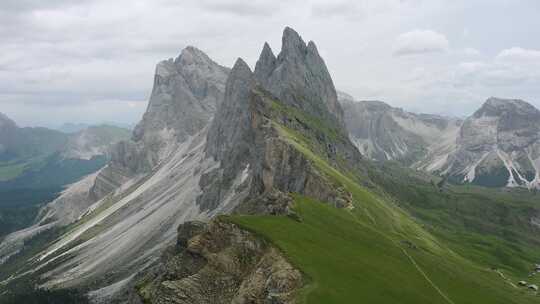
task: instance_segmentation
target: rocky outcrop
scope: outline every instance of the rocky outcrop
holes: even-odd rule
[[[177,246],[167,252],[162,262],[140,281],[137,293],[143,298],[145,303],[161,304],[170,303],[180,304],[203,303],[211,304],[248,303],[294,303],[294,295],[303,285],[302,275],[272,245],[235,225],[219,219],[206,224],[199,222],[187,222],[179,227]]]

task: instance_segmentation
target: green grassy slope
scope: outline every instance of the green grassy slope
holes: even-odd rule
[[[429,231],[462,255],[477,262],[502,271],[507,275],[513,276],[514,280],[521,280],[529,274],[534,264],[540,262],[540,247],[539,228],[530,224],[530,217],[540,215],[540,195],[523,189],[502,189],[484,188],[468,185],[464,186],[446,185],[441,189],[424,179],[435,179],[431,176],[415,177],[409,170],[395,166],[395,164],[385,164],[381,169],[384,173],[371,175],[375,180],[400,203],[400,207],[408,211]]]
[[[477,247],[468,248],[476,243],[479,232],[466,226],[459,226],[461,235],[455,231],[430,229],[420,217],[414,218],[406,210],[443,222],[439,227],[450,228],[453,219],[447,208],[429,213],[424,205],[407,203],[405,208],[400,207],[401,203],[418,197],[398,197],[386,194],[384,185],[378,190],[369,190],[361,185],[361,180],[352,172],[338,171],[327,162],[325,158],[313,152],[314,143],[308,141],[306,137],[277,123],[273,123],[281,136],[305,155],[323,175],[337,187],[344,187],[353,196],[353,207],[348,209],[336,209],[305,197],[295,196],[295,209],[302,221],[285,217],[267,216],[233,216],[231,221],[268,239],[281,249],[291,262],[306,274],[310,281],[301,297],[304,303],[522,303],[538,303],[540,299],[530,292],[511,285],[515,278],[504,279],[491,268],[493,260],[504,266],[513,275],[521,272],[515,264],[498,260],[497,254]],[[420,196],[431,196],[422,202],[430,202],[441,198],[440,190],[410,189]],[[485,237],[484,243],[491,245],[506,241],[494,233]],[[519,257],[520,264],[526,265],[533,255]],[[406,187],[408,181],[402,181],[401,185]]]
[[[413,249],[402,242],[397,242],[382,233],[359,222],[352,212],[342,209],[337,209],[304,197],[297,197],[295,210],[302,218],[301,222],[286,217],[264,216],[238,216],[230,220],[269,239],[277,245],[293,263],[303,271],[311,281],[302,296],[304,303],[509,303],[534,303],[534,297],[519,292],[499,278],[497,274],[458,259],[450,251],[443,255],[431,251],[423,246]]]

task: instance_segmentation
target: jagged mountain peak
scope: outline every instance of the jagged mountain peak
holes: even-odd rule
[[[276,58],[268,42],[265,42],[263,46],[263,49],[261,53],[261,58],[271,58],[275,60]]]
[[[311,53],[317,56],[320,56],[318,52],[317,46],[316,45],[314,41],[310,40],[308,43],[307,47],[308,53]]]
[[[293,29],[289,27],[285,27],[282,38],[282,48],[280,54],[281,58],[285,58],[289,56],[302,55],[306,53],[307,49],[307,45],[299,34]]]
[[[269,77],[275,67],[276,61],[277,59],[268,43],[265,41],[262,51],[256,64],[255,70],[256,78],[259,79],[265,79]]]
[[[188,45],[175,60],[169,59],[157,64],[154,85],[147,109],[142,121],[137,125],[134,131],[134,141],[144,141],[148,149],[153,150],[160,157],[169,153],[171,145],[184,141],[188,137],[194,135],[208,124],[212,118],[223,96],[226,81],[229,73],[229,69],[218,64],[211,59],[203,51]]]
[[[179,65],[202,64],[210,65],[212,64],[216,64],[208,55],[199,49],[193,46],[187,46],[182,50],[180,54],[175,61]]]
[[[242,59],[238,57],[228,77],[226,84],[223,100],[216,113],[215,117],[210,126],[208,134],[208,141],[207,152],[215,158],[221,160],[227,157],[226,152],[230,151],[234,145],[238,145],[240,140],[241,132],[239,130],[247,128],[246,123],[248,116],[248,109],[249,95],[255,84],[255,80],[254,75],[247,63]]]
[[[252,72],[248,64],[241,58],[237,58],[229,76],[230,78],[247,77],[251,77],[253,73]]]
[[[281,51],[275,60],[269,46],[264,47],[259,60],[256,66],[255,73],[258,82],[268,91],[285,103],[298,108],[314,116],[327,120],[331,120],[333,125],[337,128],[344,128],[343,117],[343,112],[337,100],[337,94],[332,79],[324,61],[320,56],[314,43],[310,42],[308,46],[299,34],[290,27],[286,27],[283,32]]]

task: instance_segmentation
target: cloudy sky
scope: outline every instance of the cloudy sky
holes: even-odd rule
[[[137,122],[145,109],[152,84],[155,64],[161,60],[177,56],[185,45],[196,45],[222,65],[231,66],[237,57],[242,57],[253,67],[263,44],[266,40],[278,52],[283,27],[288,25],[294,28],[307,40],[315,41],[331,72],[337,87],[360,99],[378,99],[408,110],[461,116],[470,114],[489,96],[525,99],[540,108],[540,0],[358,0],[354,1],[308,0],[271,1],[255,0],[85,0],[1,0],[0,8],[0,110],[22,125],[54,126],[66,122],[98,123],[105,121],[132,123]]]

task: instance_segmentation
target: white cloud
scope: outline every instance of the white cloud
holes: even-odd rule
[[[459,69],[464,72],[469,73],[477,72],[478,71],[488,66],[486,63],[477,61],[474,61],[470,62],[462,62],[458,65],[458,69]]]
[[[469,48],[465,48],[461,50],[460,49],[460,53],[466,56],[477,56],[481,55],[481,52],[478,50],[477,49],[468,47]]]
[[[345,0],[343,1],[316,1],[312,7],[312,14],[316,17],[321,17],[325,18],[329,17],[344,18],[342,17],[357,18],[367,18],[397,10],[407,4],[406,2],[399,0],[379,0],[375,1],[363,0]]]
[[[526,49],[519,47],[513,47],[511,48],[502,50],[497,56],[497,59],[507,61],[529,61],[536,62],[540,63],[540,50]]]
[[[443,112],[445,103],[452,106],[456,100],[464,101],[495,95],[509,96],[530,101],[540,100],[539,67],[534,63],[540,42],[529,38],[540,35],[540,22],[530,4],[513,5],[507,0],[334,0],[277,1],[273,0],[115,0],[47,0],[1,0],[0,8],[0,110],[22,124],[40,124],[48,121],[91,120],[137,120],[150,94],[155,64],[161,60],[177,56],[185,45],[196,45],[221,65],[231,66],[237,57],[243,57],[251,66],[255,63],[264,42],[268,40],[275,52],[279,52],[282,28],[286,25],[292,26],[307,40],[315,40],[329,68],[335,84],[360,98],[377,98],[407,109],[419,108],[426,112]],[[497,21],[507,18],[510,14],[529,21],[510,26]],[[444,56],[399,56],[404,55],[446,51]],[[455,106],[454,112],[469,114],[475,107]],[[507,48],[495,59],[490,52]],[[404,33],[410,29],[432,29]],[[510,49],[513,44],[523,47]],[[78,118],[77,113],[89,114]]]
[[[449,43],[447,39],[443,34],[430,30],[414,30],[402,34],[398,36],[395,42],[393,54],[397,56],[421,54],[443,52],[447,51],[449,47]]]

